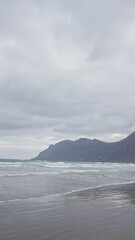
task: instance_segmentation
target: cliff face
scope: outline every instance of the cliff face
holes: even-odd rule
[[[96,139],[92,140],[82,138],[78,140],[74,141],[67,140],[59,142],[54,145],[50,145],[47,149],[43,151],[36,157],[31,160],[40,160],[61,161],[87,161],[94,162],[98,161],[103,162],[120,162],[135,163],[135,132],[134,132],[126,138],[120,141],[111,143],[107,143]]]

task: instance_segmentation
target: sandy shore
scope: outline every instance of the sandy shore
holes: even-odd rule
[[[85,190],[73,192],[65,195],[42,198],[0,203],[0,239],[5,240],[82,240],[134,240],[135,238],[135,230],[134,226],[135,220],[135,184],[125,184],[123,185],[114,185],[101,187]]]
[[[121,198],[126,200],[132,204],[135,204],[135,183],[128,183],[124,184],[120,184],[108,185],[104,186],[85,189],[84,190],[74,191],[70,193],[65,194],[66,197],[75,197],[83,199],[96,199],[94,200],[101,198],[106,198],[110,196],[113,198],[113,196],[117,196],[121,197]]]

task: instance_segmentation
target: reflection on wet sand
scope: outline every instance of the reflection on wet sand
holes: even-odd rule
[[[135,232],[134,228],[135,216],[135,210],[134,206],[135,202],[135,184],[129,184],[125,185],[117,185],[100,187],[91,189],[73,192],[62,196],[35,199],[33,200],[27,200],[15,202],[8,202],[1,205],[0,218],[0,239],[5,240],[13,240],[17,239],[22,240],[53,240],[51,239],[60,240],[112,240],[135,240]]]
[[[128,202],[132,204],[135,204],[135,183],[131,183],[129,184],[111,185],[104,186],[100,187],[91,188],[78,191],[76,191],[72,192],[64,195],[67,197],[73,197],[82,199],[86,200],[95,199],[95,200],[102,199],[107,199],[109,198],[113,200],[114,199],[119,199],[120,202],[120,199],[123,203],[123,201]]]

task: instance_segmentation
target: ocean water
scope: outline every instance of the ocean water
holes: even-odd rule
[[[26,199],[51,195],[62,194],[73,191],[100,186],[123,183],[135,182],[135,164],[104,163],[92,163],[60,162],[38,161],[6,161],[2,160],[4,161],[0,161],[0,201],[5,201],[21,199]]]
[[[126,239],[131,240],[135,239],[135,232],[134,228],[135,216],[135,164],[106,163],[68,162],[31,161],[0,160],[0,240],[12,240],[16,239],[23,240],[31,239],[45,240],[54,239],[71,240],[76,239],[85,240],[89,239],[94,240],[100,240],[104,239],[113,240],[122,240]]]

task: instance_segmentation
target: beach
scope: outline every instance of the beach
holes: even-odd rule
[[[0,240],[84,240],[135,240],[135,230],[134,226],[135,218],[135,200],[134,165],[119,164],[84,163],[80,164],[74,163],[53,163],[43,162],[19,163],[1,163],[0,202]],[[128,183],[127,179],[131,180]]]
[[[62,196],[53,196],[26,200],[22,200],[6,202],[0,205],[1,210],[0,213],[0,239],[5,240],[16,240],[14,239],[25,240],[29,239],[36,240],[49,240],[53,239],[58,240],[74,240],[72,239],[81,240],[81,239],[88,240],[88,239],[95,240],[102,240],[106,239],[111,240],[135,240],[135,231],[134,227],[135,217],[135,184],[126,184],[122,185],[102,187],[69,193]]]

